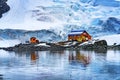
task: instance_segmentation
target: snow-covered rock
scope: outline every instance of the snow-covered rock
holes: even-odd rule
[[[51,47],[45,43],[40,43],[34,46],[40,46]]]

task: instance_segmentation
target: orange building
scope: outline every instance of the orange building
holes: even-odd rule
[[[91,40],[92,37],[84,30],[81,30],[77,31],[71,31],[68,35],[68,41],[73,41],[84,42],[90,40]]]
[[[39,40],[36,39],[36,37],[31,37],[30,39],[30,43],[39,43]]]

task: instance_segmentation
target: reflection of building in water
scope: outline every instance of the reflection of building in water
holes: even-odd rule
[[[39,57],[37,52],[31,52],[31,60],[32,62],[36,62],[36,61]]]
[[[86,54],[81,54],[80,51],[76,51],[74,55],[74,53],[69,53],[69,61],[73,61],[73,60],[77,62],[83,63],[85,66],[89,64],[90,62],[90,58],[91,58],[90,54],[84,55]]]

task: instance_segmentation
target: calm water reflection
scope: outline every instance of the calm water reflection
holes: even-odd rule
[[[120,51],[107,51],[107,53],[96,53],[93,51],[53,51],[41,51],[25,52],[21,52],[17,53],[13,52],[8,52],[1,50],[0,51],[0,80],[120,80]]]

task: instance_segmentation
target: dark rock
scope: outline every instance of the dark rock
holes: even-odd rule
[[[94,51],[97,53],[106,53],[107,51],[107,42],[105,40],[101,40],[94,43]]]
[[[65,50],[65,48],[63,46],[54,44],[52,43],[47,44],[51,46],[50,49],[51,50]]]
[[[0,19],[2,16],[2,14],[7,12],[11,9],[10,8],[7,4],[6,1],[7,3],[7,0],[0,0]]]
[[[93,44],[89,44],[80,46],[80,49],[87,50],[93,50],[98,53],[106,53],[107,51],[107,42],[104,40],[99,40],[101,41],[97,41]]]
[[[96,41],[94,44],[94,48],[97,48],[102,46],[103,48],[103,46],[106,47],[107,47],[107,43],[106,40],[99,40],[101,41]]]
[[[55,51],[59,51],[63,50],[61,51],[66,50],[90,50],[91,52],[91,50],[96,52],[97,53],[106,53],[108,49],[112,49],[117,50],[115,49],[119,50],[118,49],[120,50],[120,45],[118,45],[108,46],[106,41],[104,40],[99,40],[101,41],[97,41],[93,44],[90,44],[80,45],[80,43],[77,43],[73,45],[68,47],[64,47],[64,45],[61,45],[57,43],[51,43],[41,42],[43,43],[47,43],[45,44],[49,46],[38,46],[36,42],[36,44],[19,44],[14,46],[14,47],[0,48],[1,49],[8,51],[14,51],[18,52],[27,51],[45,51],[50,50]]]
[[[4,13],[10,10],[10,7],[6,4],[8,3],[6,3],[2,4],[2,6],[0,7],[1,9],[1,13]]]
[[[94,45],[92,44],[87,44],[89,45],[84,45],[80,46],[80,49],[89,50],[93,50],[94,48],[93,49]]]
[[[7,51],[14,51],[14,47],[9,47],[5,48],[0,48]]]
[[[111,45],[113,46],[108,46],[108,49],[116,50],[120,50],[120,45]]]

